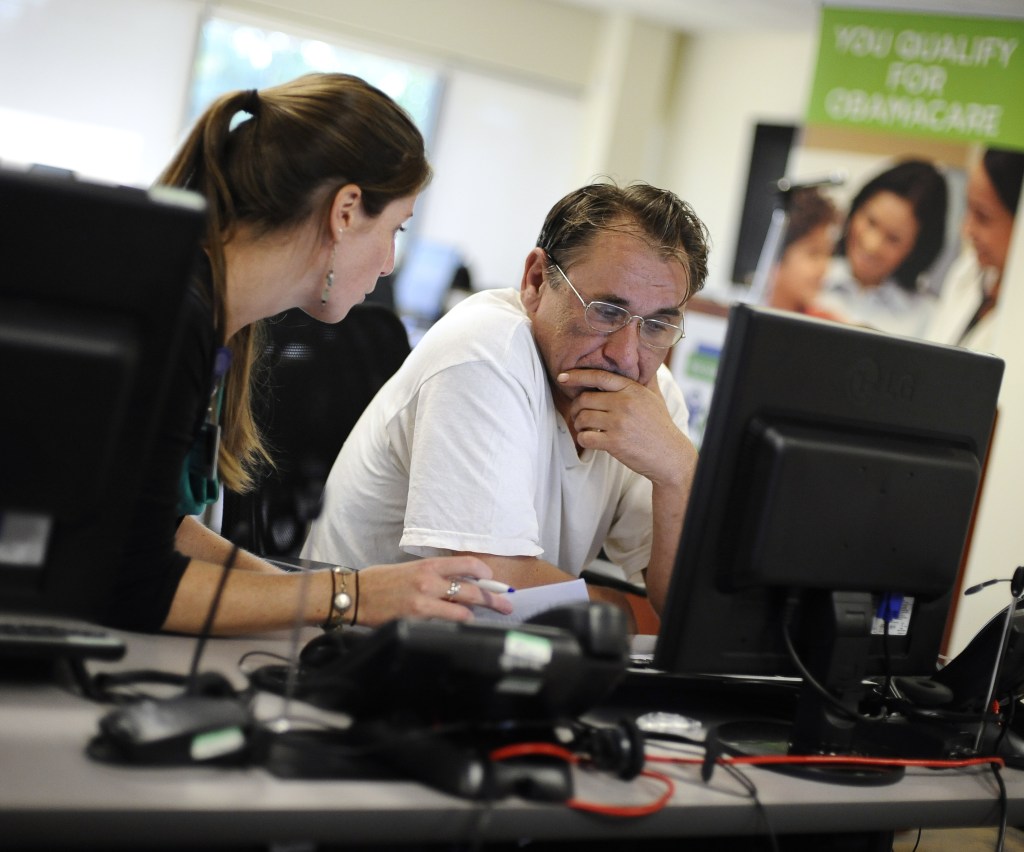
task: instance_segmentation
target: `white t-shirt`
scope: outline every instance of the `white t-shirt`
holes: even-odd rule
[[[547,374],[516,289],[486,290],[465,299],[429,330],[394,377],[378,393],[350,434],[327,480],[323,513],[313,526],[301,555],[357,568],[461,551],[542,558],[577,577],[601,549],[634,580],[648,563],[652,536],[651,483],[602,451],[577,452],[570,431],[555,408]],[[685,432],[688,417],[681,391],[664,365],[658,372],[659,385],[675,423]]]
[[[934,305],[934,298],[925,294],[912,293],[901,287],[895,279],[888,279],[874,287],[863,287],[853,277],[846,258],[834,258],[830,263],[816,307],[825,310],[846,322],[865,326],[889,333],[913,337],[923,337]]]

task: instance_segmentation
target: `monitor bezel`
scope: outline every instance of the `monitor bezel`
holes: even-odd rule
[[[0,228],[5,234],[0,255],[0,313],[6,321],[0,352],[11,356],[0,369],[4,384],[19,388],[19,399],[0,418],[4,440],[20,446],[7,446],[10,476],[0,483],[0,519],[17,517],[31,546],[22,552],[17,538],[0,566],[0,606],[2,610],[103,621],[120,565],[124,534],[130,519],[182,337],[181,321],[205,226],[205,204],[198,194],[161,185],[148,189],[104,183],[66,173],[5,167],[0,168]]]

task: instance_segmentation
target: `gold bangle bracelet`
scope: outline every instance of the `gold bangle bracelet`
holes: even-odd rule
[[[347,576],[352,570],[341,566],[335,566],[330,569],[331,581],[331,593],[328,614],[320,626],[325,630],[332,630],[342,625],[345,614],[352,608],[355,601],[347,591]],[[337,588],[340,580],[340,592]]]
[[[351,627],[356,624],[358,614],[360,598],[360,588],[359,581],[360,573],[357,569],[353,571],[355,583],[355,597],[352,618],[349,623]]]

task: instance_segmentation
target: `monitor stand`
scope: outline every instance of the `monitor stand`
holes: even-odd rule
[[[772,769],[806,778],[840,784],[878,786],[894,783],[904,776],[904,767],[866,764],[825,764],[799,763],[799,756],[844,756],[869,758],[897,754],[886,743],[894,737],[884,732],[888,722],[865,720],[859,707],[865,695],[864,675],[869,653],[874,606],[870,593],[813,590],[802,595],[800,633],[798,638],[799,656],[784,626],[787,647],[804,663],[804,681],[793,722],[730,721],[718,727],[714,735],[721,750],[741,756],[793,756],[794,762],[767,765]],[[815,680],[828,695],[810,682]],[[901,735],[908,733],[901,725]]]

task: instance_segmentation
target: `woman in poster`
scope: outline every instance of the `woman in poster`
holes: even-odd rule
[[[944,243],[949,192],[945,178],[932,163],[919,159],[907,159],[871,178],[853,198],[825,283],[819,306],[850,322],[897,334],[920,337],[927,327],[934,299],[921,288],[921,278],[941,252]]]
[[[989,148],[972,168],[967,184],[967,206],[962,226],[962,233],[969,246],[951,268],[943,288],[938,309],[928,332],[929,339],[982,351],[991,351],[993,319],[1009,250],[1024,174],[1024,152]]]

